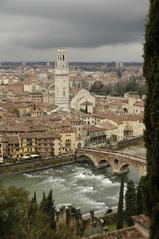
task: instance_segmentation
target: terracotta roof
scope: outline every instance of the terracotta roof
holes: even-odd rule
[[[86,128],[87,130],[87,132],[97,132],[104,131],[104,129],[100,127],[96,126],[91,126]]]
[[[107,131],[117,129],[119,128],[109,122],[102,122],[97,125],[97,126],[101,127],[105,130]]]
[[[148,230],[150,227],[150,221],[149,217],[145,216],[147,215],[142,214],[141,215],[135,216],[133,218],[135,222],[140,224],[147,228]]]
[[[32,138],[33,140],[33,138],[40,139],[53,139],[60,138],[60,135],[58,134],[53,133],[49,132],[42,132],[37,133],[23,133],[19,134],[19,137],[22,139],[28,139]]]
[[[133,105],[135,106],[144,107],[144,101],[138,101]]]
[[[98,118],[111,120],[117,123],[119,122],[118,117],[118,116],[109,110],[104,110],[106,111],[98,111],[93,114],[94,116]]]
[[[71,89],[70,87],[70,93],[76,94],[77,93],[82,89],[76,87],[72,87]]]
[[[124,104],[123,103],[121,100],[116,99],[112,100],[109,104],[110,106],[113,105],[111,106],[116,106],[120,107]]]
[[[129,227],[129,228],[116,231],[115,231],[111,233],[92,236],[86,238],[86,237],[82,239],[149,239],[143,235],[139,230],[134,227]]]
[[[11,120],[3,122],[0,124],[0,131],[5,132],[18,132],[16,133],[25,132],[43,132],[47,131],[47,128],[43,125],[39,123],[32,120],[26,121],[21,121],[17,122],[14,120]]]
[[[143,121],[143,114],[121,114],[123,115],[118,115],[118,119],[121,121]]]
[[[71,126],[71,123],[69,119],[66,119],[62,122],[61,127],[64,127]]]

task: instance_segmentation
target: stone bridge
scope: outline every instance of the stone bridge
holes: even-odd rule
[[[119,173],[126,169],[128,169],[129,166],[133,166],[138,172],[140,176],[145,176],[146,172],[146,159],[142,158],[143,157],[135,156],[130,154],[114,151],[107,151],[98,149],[94,149],[82,148],[84,149],[79,149],[76,151],[76,155],[77,159],[80,158],[86,158],[92,161],[94,165],[94,166],[98,168],[103,166],[107,166],[107,165],[112,167],[112,171],[115,173]]]

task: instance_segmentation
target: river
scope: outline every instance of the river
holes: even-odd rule
[[[92,168],[89,164],[85,163],[86,164],[78,164],[63,166],[57,168],[40,171],[28,174],[10,176],[6,176],[2,178],[4,187],[7,187],[13,185],[17,187],[22,187],[26,189],[29,193],[31,198],[36,190],[38,202],[40,201],[44,190],[47,194],[51,188],[52,189],[56,207],[59,207],[63,205],[71,204],[76,207],[80,207],[82,212],[87,212],[92,209],[96,210],[100,210],[104,209],[108,207],[113,207],[117,205],[119,193],[120,185],[120,176],[115,176],[111,173],[110,169],[104,169],[96,170]],[[128,177],[136,181],[136,183],[139,179],[137,175],[132,168],[129,173]],[[127,148],[126,152],[130,152]],[[125,189],[126,191],[126,184]]]
[[[119,192],[120,183],[119,182],[119,177],[116,177],[106,172],[95,172],[89,165],[85,164],[77,164],[73,165],[69,165],[58,168],[41,171],[35,173],[19,175],[5,177],[2,184],[6,187],[13,185],[20,187],[24,187],[30,194],[31,197],[36,190],[38,199],[40,202],[44,189],[47,194],[51,188],[53,191],[53,196],[57,207],[67,204],[71,204],[76,207],[80,207],[82,212],[87,212],[92,209],[99,210],[108,207],[116,206],[117,204]]]

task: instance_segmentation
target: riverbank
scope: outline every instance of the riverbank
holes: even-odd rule
[[[144,147],[144,138],[142,134],[141,136],[133,137],[131,137],[125,140],[119,142],[115,144],[104,147],[105,148],[109,150],[117,150],[115,151],[123,150],[128,147],[135,146],[142,147],[140,146]]]
[[[25,173],[29,173],[43,170],[50,169],[48,168],[60,167],[64,165],[68,165],[73,164],[77,162],[81,162],[83,160],[73,160],[70,158],[64,158],[56,159],[51,158],[47,159],[44,159],[31,161],[27,161],[13,164],[8,164],[0,165],[0,176],[9,175],[16,175]]]

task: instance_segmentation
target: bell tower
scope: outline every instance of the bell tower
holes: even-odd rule
[[[62,48],[61,48],[57,50],[57,59],[55,65],[55,105],[59,107],[60,108],[69,109],[69,71],[67,58],[67,54],[66,49]]]

